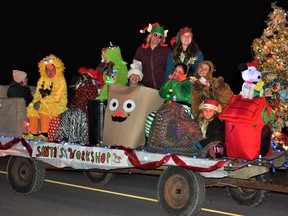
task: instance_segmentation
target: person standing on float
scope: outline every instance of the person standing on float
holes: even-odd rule
[[[143,63],[142,64],[143,74],[143,78],[142,83],[147,87],[158,89],[163,85],[167,59],[168,54],[171,50],[165,42],[167,35],[168,30],[164,30],[164,27],[159,25],[159,23],[155,23],[150,25],[139,32],[143,33],[147,30],[149,33],[146,39],[146,43],[138,47],[133,58]]]
[[[192,28],[190,28],[186,26],[185,28],[181,28],[175,37],[172,38],[170,42],[172,47],[172,51],[168,54],[167,61],[167,65],[165,74],[164,81],[167,81],[169,75],[177,63],[182,63],[186,64],[189,68],[189,70],[187,76],[188,77],[194,76],[195,72],[196,69],[199,63],[204,60],[204,56],[202,52],[199,48],[193,36]]]

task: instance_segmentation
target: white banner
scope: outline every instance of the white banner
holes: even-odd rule
[[[113,149],[101,147],[93,147],[70,144],[62,144],[38,141],[26,141],[22,138],[15,138],[0,137],[0,156],[5,156],[9,155],[27,157],[31,157],[37,160],[39,160],[58,168],[70,167],[76,169],[92,169],[107,170],[137,167],[135,168],[153,169],[163,165],[181,166],[193,170],[197,170],[202,175],[206,177],[220,178],[228,176],[228,174],[224,169],[224,165],[225,161],[210,160],[193,157],[179,156],[172,154],[163,154],[153,153],[141,150],[124,149],[126,150],[118,149]],[[218,166],[219,161],[222,165]],[[149,167],[144,168],[147,164]]]
[[[67,166],[72,167],[76,169],[88,169],[95,168],[104,169],[125,168],[129,167],[129,161],[123,150],[108,149],[100,147],[89,147],[77,145],[60,144],[50,143],[40,143],[42,144],[35,143],[33,146],[33,150],[32,157],[48,163],[54,166],[59,167],[63,167]]]

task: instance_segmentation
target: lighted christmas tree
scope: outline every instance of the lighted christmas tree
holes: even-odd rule
[[[269,18],[266,22],[268,27],[263,31],[263,35],[259,38],[254,39],[252,46],[254,58],[258,59],[258,65],[257,69],[262,72],[264,84],[263,88],[264,90],[264,95],[272,108],[278,117],[278,126],[273,129],[273,138],[285,134],[287,139],[288,116],[287,112],[288,102],[288,31],[287,12],[281,7],[277,6],[276,2],[271,4],[273,11],[268,16]],[[280,140],[284,145],[288,145],[287,141]]]

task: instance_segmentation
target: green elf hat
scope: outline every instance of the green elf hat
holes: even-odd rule
[[[152,27],[151,33],[159,33],[163,35],[164,35],[164,27],[163,26],[161,27],[157,25],[156,25]]]
[[[140,30],[140,33],[145,33],[145,31],[149,32],[150,33],[158,33],[162,34],[166,39],[168,31],[169,30],[164,30],[164,27],[163,26],[159,26],[161,25],[157,22],[152,24],[148,23],[150,24],[146,27]]]
[[[163,43],[159,44],[163,47],[167,47],[169,45],[165,44],[165,39],[167,36],[168,30],[164,30],[164,29],[163,25],[162,28],[157,21],[156,23],[152,24],[148,23],[150,24],[146,27],[140,30],[140,33],[145,33],[145,31],[149,32],[149,33],[158,33],[163,35],[164,37]],[[150,39],[151,41],[151,36],[150,34],[147,36],[146,43],[147,44],[143,44],[142,47],[146,49],[149,47]]]

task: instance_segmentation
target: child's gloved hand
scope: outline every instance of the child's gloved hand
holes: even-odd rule
[[[33,104],[34,109],[38,111],[40,107],[40,101],[38,101]]]
[[[171,82],[174,78],[173,74],[170,74],[168,77],[168,78]]]

